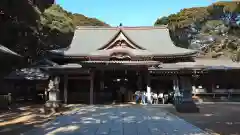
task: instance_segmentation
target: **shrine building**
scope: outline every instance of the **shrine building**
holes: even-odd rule
[[[60,92],[59,100],[65,103],[88,103],[93,104],[110,103],[118,98],[116,94],[123,85],[126,89],[125,102],[133,101],[133,95],[135,91],[141,91],[162,92],[180,90],[185,100],[192,99],[192,93],[206,93],[216,97],[216,93],[223,94],[229,93],[229,89],[234,94],[238,94],[240,86],[237,79],[240,75],[239,68],[239,64],[229,61],[197,58],[198,52],[195,50],[186,49],[175,46],[170,37],[169,31],[166,26],[150,27],[126,27],[122,26],[116,27],[78,27],[75,32],[71,43],[68,48],[55,50],[51,50],[47,59],[55,63],[51,66],[45,66],[40,68],[49,73],[51,77],[58,77],[60,80],[59,88]],[[234,80],[232,76],[237,76]]]

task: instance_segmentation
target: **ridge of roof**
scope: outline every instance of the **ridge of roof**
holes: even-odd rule
[[[119,35],[120,34],[122,33],[129,42],[133,44],[138,48],[141,49],[146,50],[144,47],[140,46],[137,44],[130,38],[128,36],[124,31],[125,30],[119,29],[117,33],[104,45],[97,50],[100,50],[106,48],[108,45],[109,47],[109,43],[110,45]]]
[[[119,26],[115,27],[101,26],[78,26],[77,25],[76,30],[89,30],[87,29],[92,30],[90,29],[99,30],[97,29],[102,30],[142,30],[157,29],[167,29],[167,25],[163,25],[159,26]]]

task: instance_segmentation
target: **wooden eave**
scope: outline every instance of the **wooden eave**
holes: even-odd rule
[[[193,53],[186,54],[182,54],[170,55],[155,55],[152,57],[156,59],[161,58],[182,58],[191,57],[195,58],[197,54],[197,52],[193,52]]]
[[[147,57],[155,59],[170,58],[182,58],[191,57],[195,58],[196,57],[196,53],[192,53],[194,54],[177,55],[158,55],[148,56],[150,55],[144,56],[145,55],[139,56],[133,56],[138,58],[141,57]],[[92,59],[97,58],[101,58],[106,59],[104,58],[109,58],[109,56],[94,55],[90,55],[74,56],[69,56],[64,55],[60,56],[53,56],[56,58],[66,58],[81,59],[85,59],[94,58]]]

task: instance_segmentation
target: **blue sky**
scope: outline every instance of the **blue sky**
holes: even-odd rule
[[[184,8],[193,7],[206,6],[208,5],[219,0],[56,0],[56,3],[61,5],[65,9],[74,13],[80,13],[85,15],[85,16],[97,18],[113,26],[118,26],[121,22],[125,26],[152,26],[156,20],[158,18],[162,16],[166,16],[170,14],[175,13],[179,11]]]

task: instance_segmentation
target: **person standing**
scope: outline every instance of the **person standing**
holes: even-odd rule
[[[163,93],[159,93],[158,98],[159,99],[163,102],[161,103],[164,104],[164,94]]]
[[[158,104],[158,97],[157,93],[153,93],[153,104]]]
[[[146,93],[144,92],[143,91],[141,97],[142,95],[142,104],[144,104],[145,106],[146,102]]]
[[[136,91],[135,94],[135,100],[136,104],[137,104],[140,98],[140,91]]]

